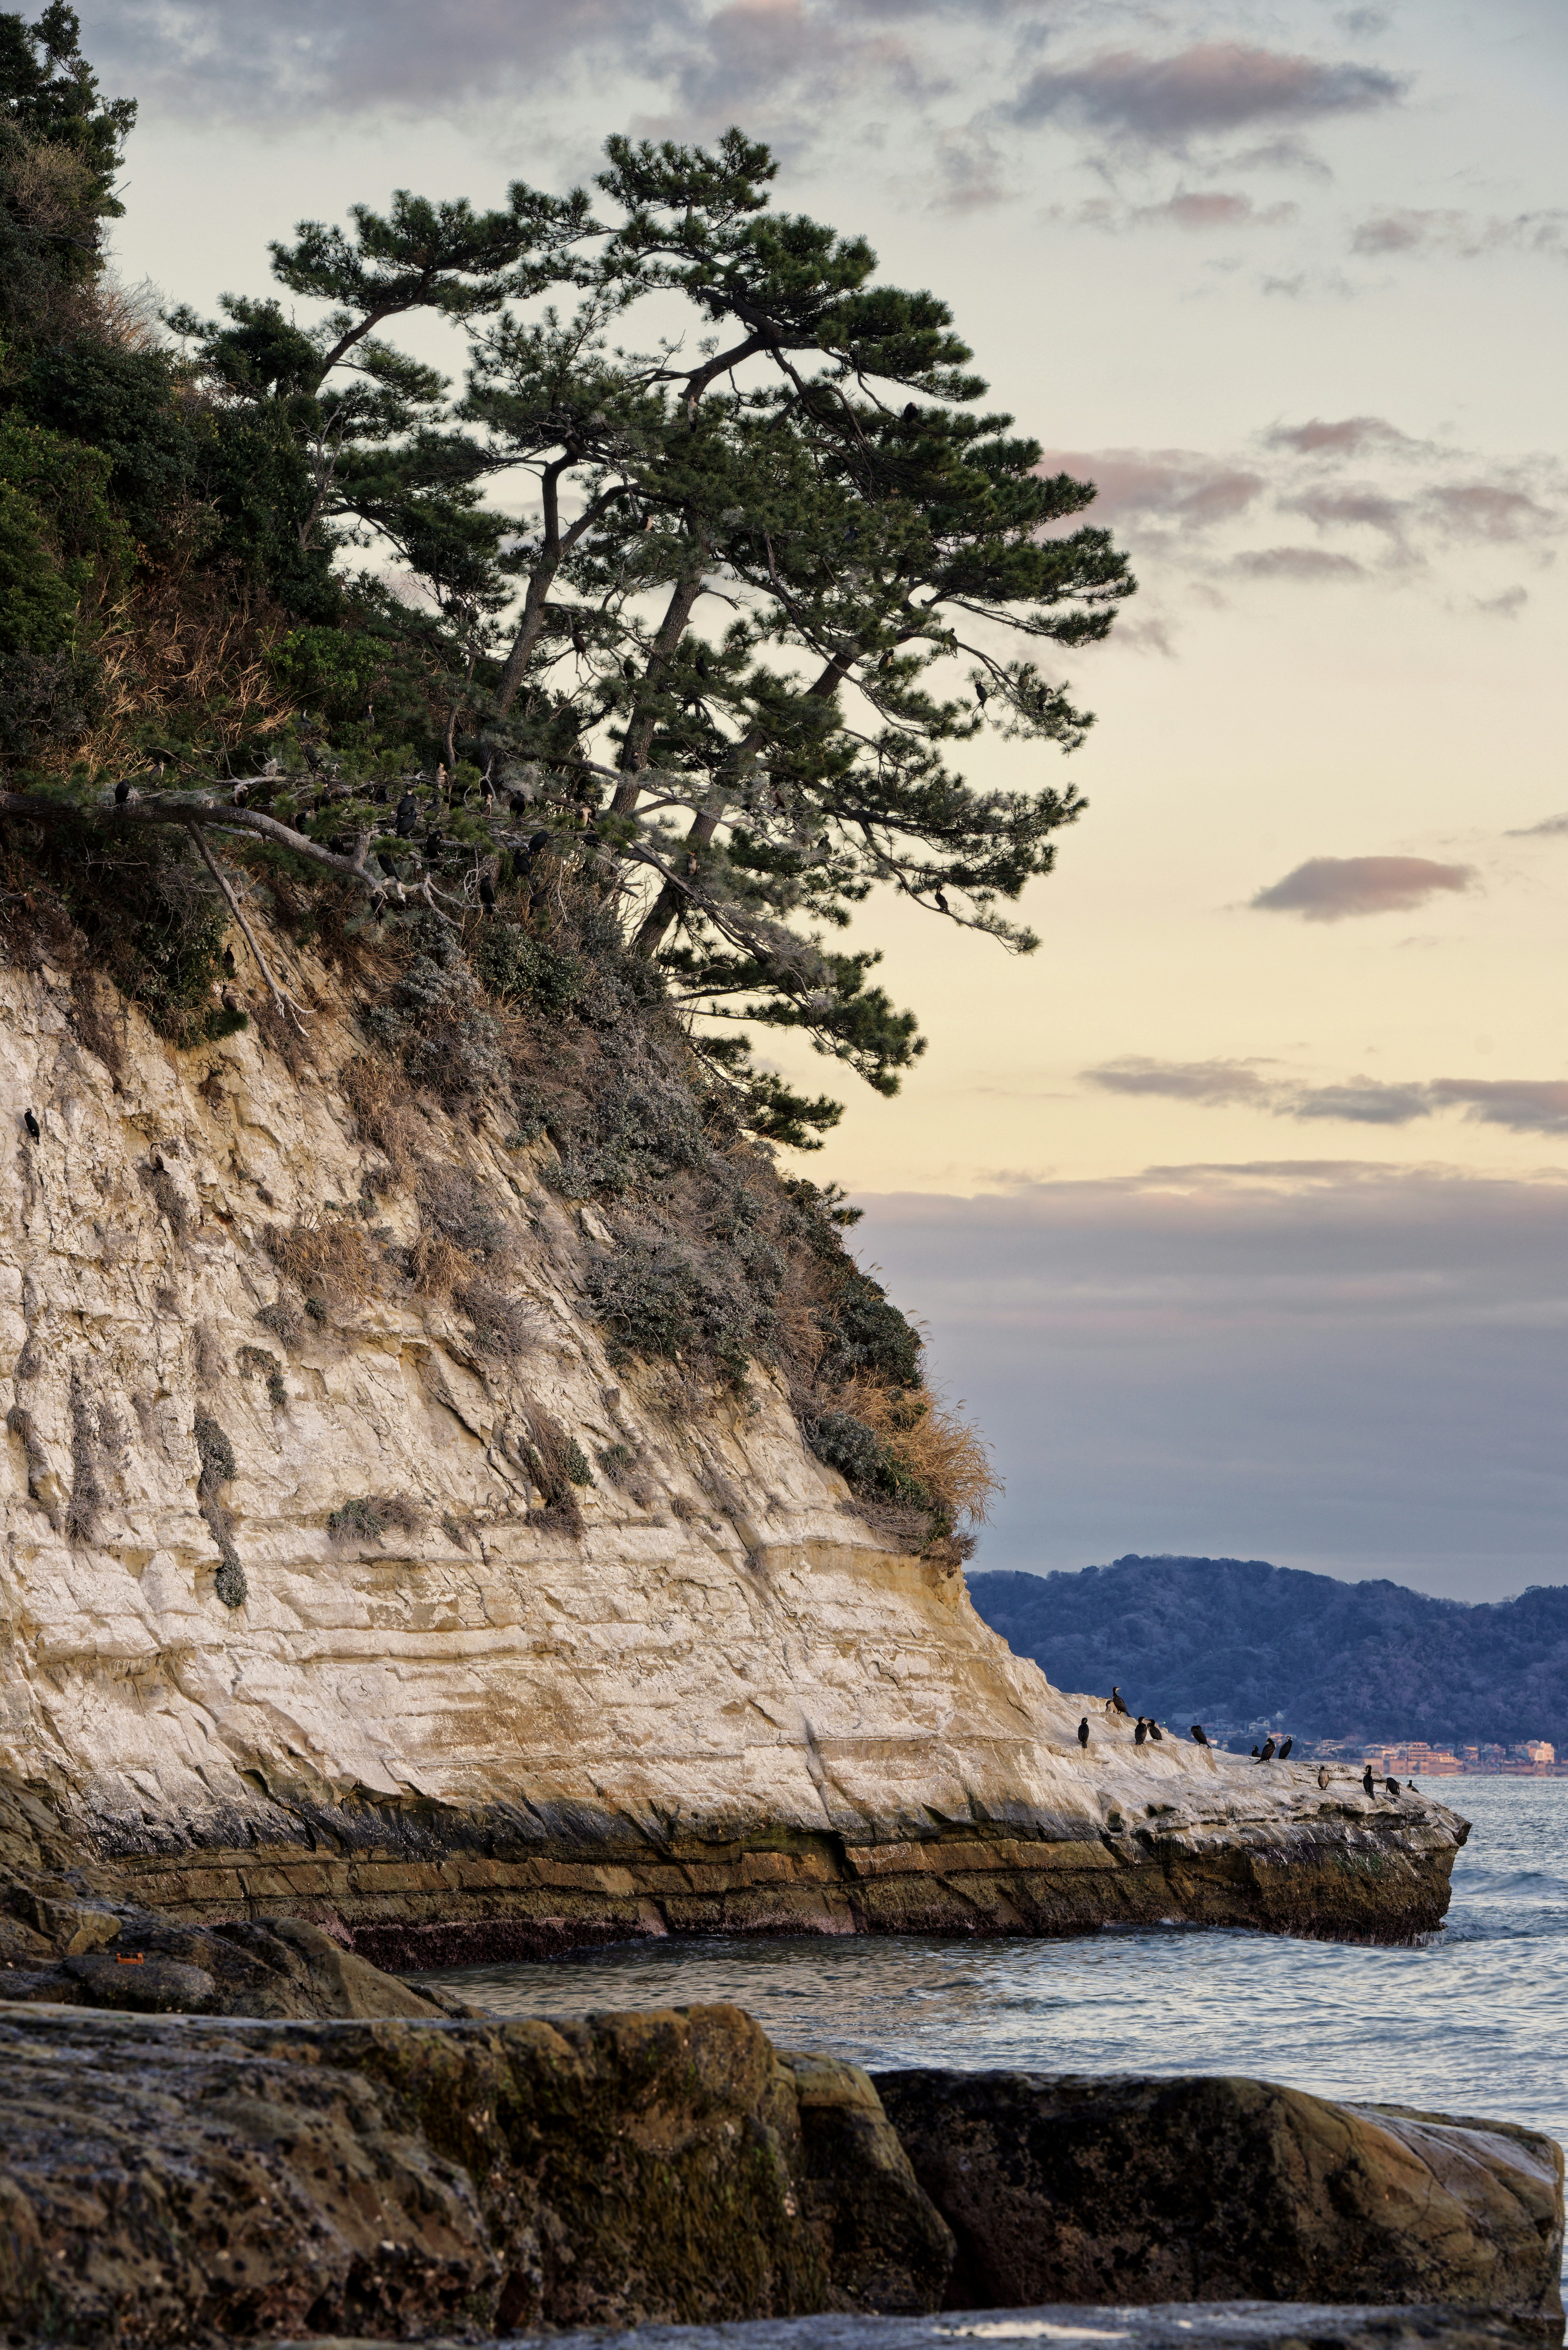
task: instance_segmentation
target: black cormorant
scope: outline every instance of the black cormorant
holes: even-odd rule
[[[1386,1789],[1389,1795],[1397,1798],[1401,1792],[1400,1785],[1397,1778],[1390,1776],[1386,1779]]]
[[[410,838],[415,831],[418,816],[417,803],[412,794],[406,792],[398,804],[395,818],[396,834],[400,838]]]
[[[129,780],[122,779],[115,785],[114,799],[116,806],[125,806],[131,797],[131,786]]]
[[[526,812],[529,803],[525,794],[520,790],[513,790],[508,796],[508,806],[513,814],[521,816]]]
[[[1210,1742],[1201,1724],[1194,1723],[1190,1728],[1190,1735],[1193,1741],[1202,1746],[1208,1746]]]
[[[41,1129],[39,1122],[32,1107],[27,1107],[24,1113],[24,1124],[30,1138],[36,1141],[41,1139]]]
[[[493,880],[488,873],[482,873],[479,882],[479,895],[482,904],[488,909],[493,908],[495,901],[495,891]]]
[[[950,911],[949,903],[943,891],[939,889],[933,891],[933,902],[940,912],[946,914]]]
[[[1086,1750],[1089,1741],[1089,1723],[1086,1716],[1081,1719],[1076,1734],[1081,1748]]]
[[[1272,1738],[1267,1738],[1259,1757],[1260,1762],[1266,1762],[1275,1758],[1276,1751],[1275,1743]]]
[[[389,799],[389,789],[385,782],[378,785],[371,795],[373,805],[385,806]]]
[[[1163,1742],[1162,1733],[1156,1721],[1152,1718],[1148,1718],[1147,1726],[1149,1737],[1157,1742]]]
[[[1280,1745],[1278,1759],[1284,1760],[1288,1758],[1293,1742],[1293,1735],[1285,1738]]]
[[[1107,1710],[1123,1716],[1128,1715],[1129,1710],[1120,1693],[1119,1685],[1114,1685],[1110,1699],[1106,1701]]]
[[[1140,1747],[1144,1743],[1147,1735],[1147,1727],[1144,1717],[1140,1716],[1137,1718],[1135,1731],[1135,1743]]]
[[[1372,1767],[1369,1761],[1365,1767],[1362,1783],[1366,1794],[1369,1796],[1374,1795],[1376,1792]]]
[[[921,414],[917,404],[912,400],[907,403],[902,412],[900,421],[907,425],[918,422]]]
[[[399,879],[395,863],[391,857],[385,852],[378,852],[377,861],[383,873],[389,879],[395,880]]]

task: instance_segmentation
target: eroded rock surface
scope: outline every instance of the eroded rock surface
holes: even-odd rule
[[[971,2303],[1221,2301],[1272,2297],[1319,2301],[1445,2302],[1485,2306],[1563,2322],[1563,2154],[1553,2138],[1515,2125],[1326,2101],[1273,2085],[1236,2077],[1052,2077],[1030,2074],[905,2071],[873,2076],[918,2177],[958,2237],[955,2297]]]
[[[1059,1692],[978,1620],[956,1569],[882,1547],[839,1479],[805,1449],[781,1386],[759,1367],[742,1396],[609,1364],[585,1301],[587,1252],[607,1244],[599,1219],[545,1181],[553,1147],[508,1135],[501,1120],[421,1119],[404,1178],[362,1136],[341,1076],[364,1043],[328,973],[274,942],[315,1013],[308,1054],[287,1060],[253,1028],[179,1055],[120,1006],[118,1077],[88,1049],[61,973],[0,972],[0,1088],[16,1123],[0,1163],[0,1376],[10,1381],[0,1559],[0,1765],[58,1794],[137,1900],[195,1925],[290,1912],[332,1928],[381,1965],[437,1964],[663,1931],[1060,1931],[1165,1918],[1398,1939],[1439,1922],[1462,1821],[1424,1796],[1366,1799],[1355,1779],[1229,1758],[1174,1741],[1139,1750],[1091,1696]],[[487,1322],[418,1289],[406,1270],[421,1229],[421,1189],[496,1232],[508,1296]],[[542,1413],[593,1480],[561,1503],[535,1483]],[[327,1268],[314,1287],[279,1269],[301,1250]],[[1086,1758],[1074,1734],[1085,1709],[1095,1721]]]

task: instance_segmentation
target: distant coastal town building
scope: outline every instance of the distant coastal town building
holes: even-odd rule
[[[1490,1774],[1526,1776],[1568,1775],[1568,1761],[1559,1762],[1552,1742],[1530,1738],[1513,1744],[1482,1743],[1445,1747],[1417,1740],[1369,1743],[1355,1741],[1320,1741],[1296,1750],[1304,1757],[1359,1766],[1369,1761],[1379,1774],[1405,1777]]]

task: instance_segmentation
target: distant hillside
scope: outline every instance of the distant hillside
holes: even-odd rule
[[[1118,1682],[1132,1708],[1186,1727],[1191,1721],[1239,1722],[1282,1712],[1297,1736],[1512,1742],[1532,1735],[1568,1748],[1568,1586],[1537,1586],[1511,1600],[1476,1606],[1432,1597],[1386,1580],[1347,1583],[1259,1561],[1128,1555],[1105,1566],[1039,1576],[1021,1572],[971,1572],[967,1579],[977,1609],[1018,1654],[1033,1658],[1059,1689],[1106,1691]]]

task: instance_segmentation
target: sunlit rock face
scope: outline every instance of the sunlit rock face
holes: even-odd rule
[[[363,1138],[341,1074],[364,1044],[328,974],[293,962],[319,1006],[286,1051],[276,1021],[177,1054],[116,1003],[113,1076],[64,974],[42,967],[0,972],[0,1062],[11,1121],[0,1221],[0,1364],[8,1380],[0,1765],[53,1789],[144,1899],[194,1919],[293,1910],[335,1923],[381,1962],[439,1961],[669,1929],[1053,1931],[1170,1917],[1386,1938],[1438,1923],[1463,1823],[1416,1794],[1366,1801],[1356,1780],[1216,1755],[1175,1739],[1137,1750],[1096,1697],[1057,1692],[976,1617],[956,1569],[883,1548],[837,1477],[805,1449],[781,1385],[758,1367],[740,1393],[684,1384],[678,1368],[611,1367],[582,1290],[598,1218],[549,1188],[550,1142],[512,1148],[500,1122],[421,1118],[401,1172]],[[484,1283],[421,1288],[420,1242],[444,1182],[498,1233]]]

